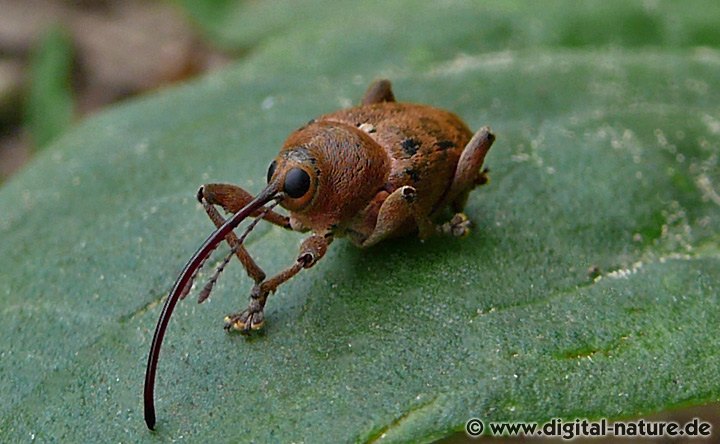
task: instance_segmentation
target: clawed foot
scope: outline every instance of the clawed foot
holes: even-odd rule
[[[489,172],[489,168],[484,168],[479,174],[477,179],[476,180],[476,185],[484,185],[490,182]]]
[[[445,234],[449,234],[456,237],[463,237],[469,234],[472,223],[464,213],[458,213],[453,216],[451,220],[439,226],[440,231]]]
[[[252,330],[259,330],[263,328],[264,324],[264,315],[263,308],[256,299],[251,301],[247,309],[239,313],[233,314],[226,316],[224,320],[225,324],[224,326],[225,330],[229,331],[233,330],[241,332],[243,334],[248,334]]]

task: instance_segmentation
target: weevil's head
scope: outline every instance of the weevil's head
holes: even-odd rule
[[[267,181],[269,185],[275,181],[277,190],[284,194],[282,206],[291,211],[299,211],[310,206],[317,196],[319,171],[316,167],[317,163],[315,159],[311,157],[306,149],[299,148],[294,150],[285,150],[275,159],[271,163],[267,172]]]
[[[267,179],[269,184],[275,183],[278,191],[284,194],[281,205],[291,212],[291,223],[300,228],[319,230],[343,225],[367,205],[385,185],[390,169],[390,161],[384,150],[364,132],[352,126],[335,122],[313,122],[292,133],[285,143],[283,148],[268,168]]]

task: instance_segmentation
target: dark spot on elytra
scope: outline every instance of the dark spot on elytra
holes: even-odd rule
[[[449,140],[443,140],[436,142],[436,146],[443,150],[456,147],[456,145],[453,141]]]
[[[404,151],[408,156],[412,156],[417,153],[420,147],[420,142],[412,138],[409,138],[402,141],[401,145]]]
[[[404,174],[408,175],[413,182],[413,183],[417,183],[419,181],[420,177],[417,171],[412,168],[405,168],[403,172],[404,172]]]

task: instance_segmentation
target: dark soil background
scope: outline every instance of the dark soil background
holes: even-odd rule
[[[62,131],[66,125],[62,125],[49,137],[37,137],[45,131],[42,127],[36,130],[30,122],[42,118],[49,120],[59,117],[52,108],[69,109],[68,126],[114,102],[190,78],[226,63],[231,57],[211,47],[179,6],[170,3],[138,0],[103,1],[37,0],[0,0],[0,116],[0,182],[5,180]],[[41,110],[34,109],[32,101],[40,102]],[[53,90],[47,83],[57,84]]]

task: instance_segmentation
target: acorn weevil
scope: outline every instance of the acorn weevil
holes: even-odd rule
[[[224,184],[207,184],[200,187],[197,198],[217,228],[194,254],[177,279],[164,305],[156,327],[147,363],[144,396],[146,425],[153,430],[156,421],[153,397],[155,377],[161,344],[171,315],[178,300],[186,296],[198,271],[223,238],[232,248],[198,296],[199,303],[206,299],[219,275],[232,257],[236,256],[254,283],[248,307],[244,311],[225,317],[225,328],[245,333],[262,328],[264,321],[263,310],[268,297],[278,286],[319,261],[335,237],[346,237],[358,247],[369,247],[387,238],[416,233],[423,239],[435,233],[463,236],[469,231],[470,222],[462,212],[470,190],[488,181],[487,170],[481,167],[495,137],[487,126],[473,134],[457,116],[447,111],[424,105],[396,102],[389,80],[379,80],[370,85],[359,106],[324,115],[311,121],[290,135],[267,171],[267,186],[254,197],[239,186]],[[296,263],[268,279],[243,246],[244,239],[261,219],[289,230],[313,233],[301,243]],[[248,216],[255,217],[239,238],[233,231]],[[434,222],[448,205],[455,214],[448,222]],[[288,217],[273,210],[278,204],[290,212]],[[220,213],[217,206],[232,214],[227,220]]]

